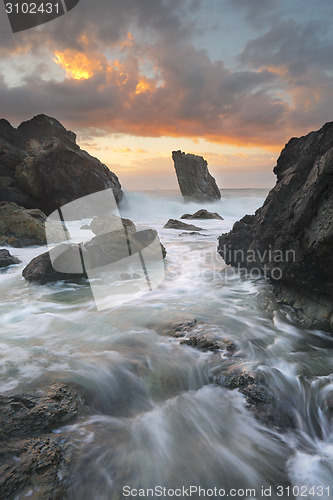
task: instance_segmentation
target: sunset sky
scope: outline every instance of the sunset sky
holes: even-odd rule
[[[37,114],[44,113],[56,118],[77,134],[77,143],[105,163],[117,174],[126,189],[172,189],[177,187],[171,152],[179,149],[204,156],[220,188],[253,187],[271,187],[276,182],[272,170],[281,149],[290,137],[303,135],[333,119],[333,0],[80,0],[79,4],[67,14],[43,26],[12,35],[3,2],[0,6],[0,91],[1,115],[15,126]]]

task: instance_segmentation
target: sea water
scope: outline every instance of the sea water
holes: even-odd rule
[[[263,203],[268,190],[222,190],[222,201],[209,204],[184,203],[178,192],[128,192],[120,207],[121,215],[134,221],[138,229],[149,227],[157,230],[167,251],[165,280],[159,287],[141,298],[98,313],[88,283],[55,283],[42,286],[28,283],[21,277],[22,269],[35,256],[45,251],[45,246],[11,250],[23,263],[0,271],[0,392],[13,391],[20,392],[53,380],[80,384],[86,395],[88,413],[72,425],[60,430],[75,443],[77,460],[70,486],[70,499],[107,499],[133,498],[140,493],[151,498],[167,498],[173,496],[200,498],[331,498],[333,494],[333,376],[332,339],[325,332],[309,330],[300,325],[293,311],[276,303],[269,283],[231,270],[217,253],[217,236],[232,229],[233,223],[246,214],[254,213]],[[234,342],[237,346],[236,366],[264,377],[271,393],[293,422],[292,428],[283,429],[268,428],[257,420],[240,392],[214,384],[211,371],[212,354],[179,344],[179,339],[164,335],[177,323],[194,319],[203,331]],[[182,214],[194,212],[200,208],[220,213],[224,219],[187,221],[204,229],[195,235],[163,227],[169,218],[179,219]],[[76,222],[78,230],[85,220]]]

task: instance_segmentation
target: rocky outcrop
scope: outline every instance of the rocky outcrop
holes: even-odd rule
[[[39,500],[46,499],[54,500],[64,498],[72,470],[72,463],[74,455],[74,449],[64,433],[53,434],[54,430],[73,421],[83,407],[84,400],[75,385],[54,384],[29,393],[0,396],[1,429],[0,434],[0,498],[6,500],[29,497]]]
[[[188,220],[195,219],[211,219],[224,220],[218,213],[214,212],[209,212],[209,211],[205,209],[201,209],[199,210],[193,214],[185,214],[181,216],[181,219],[190,219]]]
[[[11,255],[8,250],[4,249],[1,249],[0,252],[0,268],[8,267],[9,266],[20,263],[21,261],[16,257]]]
[[[210,174],[208,170],[207,162],[203,157],[191,154],[186,154],[180,151],[173,151],[172,156],[180,189],[185,201],[215,201],[221,199],[221,194],[214,178]]]
[[[96,236],[85,243],[80,245],[64,243],[56,247],[55,251],[61,260],[60,266],[63,272],[59,272],[59,267],[57,261],[52,264],[49,251],[36,257],[24,268],[22,275],[27,281],[42,284],[64,280],[76,281],[88,277],[82,267],[82,258],[87,269],[96,269],[126,258],[131,255],[145,250],[145,256],[152,259],[160,257],[155,246],[150,249],[149,245],[155,241],[160,243],[163,259],[166,255],[166,250],[159,240],[156,230],[148,229],[136,232],[134,222],[114,216],[98,216],[92,222],[90,226]],[[109,225],[114,218],[121,220],[127,230],[112,230],[115,226]],[[121,280],[128,279],[128,273],[121,273],[119,277]]]
[[[64,273],[56,271],[53,267],[51,261],[49,252],[47,251],[31,260],[29,264],[22,270],[22,275],[27,281],[32,282],[39,284],[43,284],[55,282],[63,280],[72,280],[76,281],[77,279],[86,278],[86,275],[82,274],[82,275],[74,273]]]
[[[164,226],[164,228],[175,229],[179,229],[187,231],[200,231],[203,229],[192,224],[187,224],[182,222],[175,219],[169,219],[167,223]]]
[[[38,208],[48,214],[65,204],[83,196],[106,189],[112,188],[117,202],[121,200],[123,195],[119,181],[116,175],[97,159],[80,149],[76,142],[76,137],[74,133],[65,129],[56,119],[43,115],[38,115],[28,121],[24,122],[15,130],[6,120],[0,120],[0,201],[14,202],[27,208]]]
[[[253,215],[248,215],[234,225],[232,231],[220,237],[218,251],[228,264],[258,271],[272,281],[279,300],[296,308],[301,319],[309,326],[333,331],[333,178],[333,122],[326,124],[319,130],[300,138],[292,138],[282,151],[274,171],[277,176],[276,186],[272,189],[262,207]]]
[[[46,244],[46,238],[45,227],[46,215],[41,211],[37,209],[25,209],[13,203],[0,202],[0,244],[7,244],[16,247],[22,247],[32,245],[42,245]],[[61,225],[54,222],[49,223],[50,233],[52,237],[52,241],[57,242],[63,241],[63,233]]]

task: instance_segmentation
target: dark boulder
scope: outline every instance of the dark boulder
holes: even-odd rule
[[[205,209],[201,209],[199,210],[193,214],[185,214],[181,216],[181,219],[190,219],[188,220],[195,219],[212,219],[225,220],[217,213],[213,212],[209,212],[209,211]]]
[[[95,237],[83,244],[78,245],[74,244],[63,243],[59,245],[53,250],[59,257],[55,259],[52,266],[50,253],[46,252],[34,258],[23,270],[22,275],[27,281],[42,284],[64,280],[76,281],[88,277],[82,266],[82,258],[86,269],[90,270],[99,268],[114,262],[123,260],[130,255],[145,250],[145,256],[152,259],[160,257],[161,253],[158,254],[157,248],[154,244],[151,249],[149,245],[155,242],[160,244],[162,255],[164,259],[166,255],[166,250],[159,240],[158,234],[154,229],[149,229],[138,231],[133,230],[134,225],[131,220],[125,219],[125,226],[132,229],[126,233],[124,230],[119,230],[107,232],[103,232],[104,225],[99,223],[103,219],[99,219],[93,226],[94,230],[98,233]],[[120,279],[129,279],[125,272],[121,274],[126,277]],[[56,270],[61,268],[62,272]]]
[[[210,174],[208,170],[207,162],[203,157],[191,154],[186,154],[180,151],[173,151],[172,156],[180,189],[185,201],[213,201],[221,199],[221,194],[214,178]]]
[[[204,230],[201,228],[191,224],[187,224],[179,221],[175,219],[169,219],[167,223],[164,226],[164,228],[175,229],[189,231],[199,231]]]
[[[7,244],[16,247],[21,247],[33,245],[42,245],[46,244],[46,236],[45,227],[46,215],[38,209],[26,209],[13,203],[0,202],[0,244]],[[49,233],[52,237],[52,241],[59,242],[63,240],[63,233],[61,225],[54,222],[49,223]]]
[[[20,263],[21,261],[16,257],[11,255],[8,250],[4,249],[1,249],[0,252],[0,268],[8,267],[9,266]]]
[[[248,269],[256,269],[273,282],[279,300],[296,308],[301,319],[309,326],[333,331],[333,178],[333,122],[326,124],[319,130],[300,138],[292,138],[282,151],[274,171],[277,176],[277,182],[261,208],[254,215],[246,216],[234,225],[232,231],[220,237],[218,251],[227,263],[235,266],[239,265]]]
[[[56,271],[53,267],[51,261],[49,252],[47,251],[31,260],[29,264],[22,270],[22,275],[26,280],[30,282],[34,282],[38,284],[43,284],[55,282],[63,280],[76,280],[81,277],[85,276],[84,274],[80,275],[73,273],[64,273]]]
[[[76,137],[74,133],[65,129],[61,123],[55,119],[44,115],[38,115],[30,120],[22,123],[16,130],[5,120],[0,120],[0,200],[14,202],[27,208],[38,208],[49,214],[61,206],[74,200],[93,193],[107,189],[112,188],[117,202],[122,199],[123,193],[117,176],[98,160],[82,150],[76,143]]]

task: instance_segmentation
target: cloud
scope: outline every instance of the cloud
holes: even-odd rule
[[[318,126],[329,117],[329,102],[332,90],[332,79],[326,70],[331,67],[332,42],[330,32],[316,22],[301,22],[279,19],[272,0],[228,0],[233,9],[241,8],[254,21],[256,12],[276,21],[264,33],[248,41],[239,59],[239,68],[227,68],[222,60],[212,60],[206,51],[197,47],[196,33],[205,29],[200,23],[200,11],[206,4],[201,0],[97,0],[93,2],[82,0],[74,10],[50,24],[50,31],[32,30],[14,35],[10,36],[0,33],[2,56],[15,59],[15,54],[26,51],[35,57],[35,68],[29,74],[23,70],[20,83],[12,88],[2,80],[0,88],[2,112],[7,119],[17,122],[41,112],[57,117],[67,126],[86,136],[89,142],[95,135],[124,133],[150,137],[169,136],[200,138],[233,144],[264,145],[275,148],[307,125]],[[45,80],[49,69],[57,72],[57,78]]]
[[[290,108],[286,116],[289,129],[304,127],[315,127],[332,119],[330,102],[333,91],[333,76],[332,72],[333,56],[333,42],[329,24],[326,20],[318,21],[314,20],[301,24],[292,19],[281,21],[273,26],[261,36],[249,41],[240,57],[240,61],[255,71],[267,70],[277,76],[277,88],[290,99]]]

